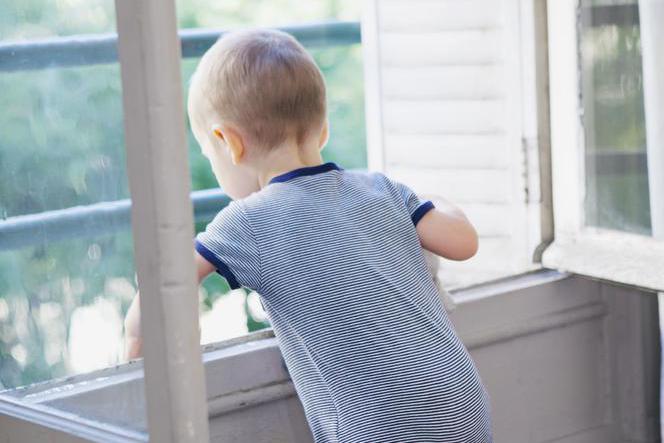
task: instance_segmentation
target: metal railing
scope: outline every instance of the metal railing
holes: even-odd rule
[[[105,34],[103,35],[82,35],[21,42],[0,43],[0,72],[31,70],[112,63],[117,61],[117,34]],[[323,22],[282,27],[276,28],[294,35],[304,46],[310,48],[358,44],[361,39],[359,22]],[[199,57],[226,31],[210,29],[186,29],[179,32],[183,59]]]
[[[639,8],[637,3],[615,3],[617,4],[595,5],[583,6],[579,5],[580,13],[580,19],[583,25],[587,27],[618,26],[639,26]]]
[[[14,249],[66,239],[92,237],[109,234],[128,228],[130,221],[130,200],[126,199],[12,217],[0,222],[0,250]],[[96,35],[92,36],[75,36],[36,41],[5,43],[0,44],[0,72],[8,72],[112,63],[117,61],[117,35]],[[277,28],[293,35],[306,47],[311,48],[359,44],[361,39],[359,22],[323,22]],[[183,58],[199,57],[226,31],[220,30],[197,29],[179,31]],[[191,193],[196,222],[209,220],[229,202],[230,198],[217,189],[203,190]]]
[[[116,201],[104,202],[26,215],[11,217],[0,223],[0,250],[15,249],[32,245],[72,238],[87,238],[111,234],[127,228],[130,223],[131,201],[127,199]],[[217,189],[204,190],[192,192],[191,196],[194,208],[194,217],[197,222],[210,220],[225,206],[230,202],[230,198]]]

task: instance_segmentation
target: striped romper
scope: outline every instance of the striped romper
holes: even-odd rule
[[[414,225],[434,204],[421,201],[409,188],[378,173],[348,171],[332,162],[301,168],[276,176],[263,189],[226,206],[196,239],[196,250],[216,267],[232,288],[247,287],[259,292],[316,443],[403,443],[407,442],[492,443],[489,397],[469,353],[458,337],[440,299],[426,263]]]

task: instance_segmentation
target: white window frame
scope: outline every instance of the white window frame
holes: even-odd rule
[[[121,70],[128,174],[132,204],[132,226],[136,266],[141,297],[141,326],[144,343],[144,359],[146,412],[150,440],[167,443],[209,441],[208,409],[204,370],[200,345],[197,286],[192,239],[194,231],[187,150],[181,71],[181,55],[174,0],[115,0],[118,32],[118,51]]]
[[[640,6],[652,9],[639,15],[650,18],[642,31],[649,35],[644,38],[644,89],[648,88],[644,95],[653,97],[646,105],[648,145],[648,163],[653,232],[654,236],[650,237],[612,230],[585,226],[583,205],[585,168],[583,152],[584,134],[580,113],[580,98],[577,14],[580,0],[556,0],[548,3],[550,107],[551,125],[553,207],[555,227],[555,241],[543,254],[543,266],[657,291],[664,291],[664,230],[662,212],[664,201],[664,155],[661,148],[662,122],[655,119],[662,116],[662,87],[652,78],[656,65],[664,66],[661,46],[657,55],[654,45],[656,32],[660,43],[664,38],[664,33],[655,26],[656,19],[664,20],[664,2],[660,0],[641,0]],[[658,133],[660,138],[658,144],[655,137]],[[654,147],[661,146],[658,153]]]

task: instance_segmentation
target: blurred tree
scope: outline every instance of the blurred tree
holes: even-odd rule
[[[96,66],[52,69],[0,74],[0,218],[127,198],[128,189],[126,177],[120,76],[117,64]],[[127,232],[97,238],[50,242],[46,237],[42,245],[10,251],[0,251],[0,386],[12,387],[66,375],[75,370],[68,363],[69,324],[76,308],[92,304],[99,297],[113,301],[123,317],[134,292],[134,271],[131,233]],[[326,160],[333,160],[348,168],[366,167],[362,65],[359,45],[315,50],[314,55],[325,76],[329,92],[329,114],[332,131],[330,141],[323,153]],[[180,0],[178,4],[180,26],[187,28],[205,27],[228,28],[252,25],[271,26],[311,21],[359,18],[359,4],[351,0],[321,0],[302,3],[291,0],[234,0],[219,2],[208,0]],[[0,41],[27,40],[77,34],[115,32],[114,2],[108,0],[0,0]],[[189,132],[189,157],[193,189],[206,189],[218,186],[208,164]],[[228,284],[217,276],[206,280],[201,309],[209,309],[217,299],[228,292]],[[185,60],[183,66],[184,87],[198,60]],[[249,330],[265,327],[266,323],[248,317]],[[206,223],[197,223],[196,231],[203,229]]]

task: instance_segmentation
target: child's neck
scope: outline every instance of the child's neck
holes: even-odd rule
[[[262,159],[261,164],[257,169],[258,177],[258,181],[261,189],[268,185],[271,179],[277,176],[299,168],[319,165],[323,163],[319,147],[315,144],[310,144],[299,146],[293,143],[289,143],[281,146],[270,151],[268,155]]]

